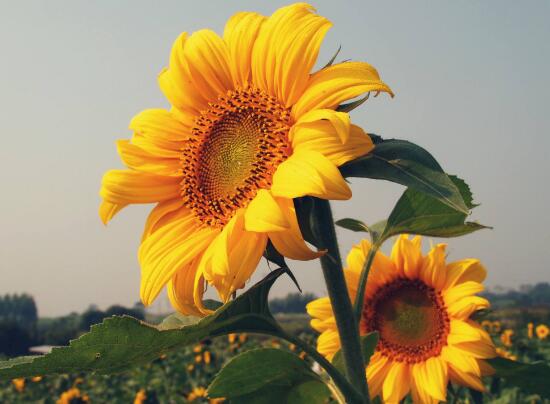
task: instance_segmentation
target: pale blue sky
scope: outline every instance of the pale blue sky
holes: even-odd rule
[[[122,167],[116,153],[114,140],[131,136],[127,125],[132,116],[144,108],[169,106],[156,85],[156,75],[167,62],[171,44],[180,32],[209,27],[221,34],[226,19],[237,10],[253,10],[268,14],[284,3],[248,1],[61,1],[0,2],[0,179],[2,186],[0,202],[0,293],[25,291],[35,295],[41,315],[63,314],[96,303],[103,307],[113,303],[131,304],[138,300],[139,274],[136,251],[148,207],[129,207],[105,229],[97,215],[98,191],[102,174],[106,169]],[[546,212],[550,202],[549,180],[550,116],[548,97],[550,93],[550,1],[431,1],[317,1],[314,6],[334,23],[323,46],[319,62],[324,64],[341,43],[341,58],[363,60],[373,64],[397,95],[394,99],[380,95],[352,114],[353,120],[369,131],[388,137],[406,138],[429,149],[447,171],[467,179],[481,205],[472,217],[496,229],[449,241],[450,258],[480,257],[489,269],[488,284],[510,286],[550,279],[549,217]],[[402,191],[401,186],[369,180],[353,181],[354,201],[335,205],[335,217],[353,216],[371,223],[385,217]],[[321,272],[315,263],[292,264],[304,290],[324,294]],[[340,230],[343,251],[359,240],[359,235]],[[273,294],[284,295],[292,288],[286,279],[277,284]],[[257,272],[266,274],[264,265]]]

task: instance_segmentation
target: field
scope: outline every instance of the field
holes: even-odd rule
[[[306,361],[312,361],[293,346],[277,340],[253,335],[240,334],[217,338],[159,358],[152,363],[121,374],[110,375],[77,374],[18,380],[0,385],[0,403],[7,403],[144,403],[217,403],[205,397],[205,389],[221,366],[235,354],[258,347],[280,346],[299,355]],[[525,308],[503,308],[490,313],[480,320],[485,328],[489,331],[503,356],[525,362],[546,361],[550,360],[550,337],[544,337],[544,327],[538,327],[539,336],[536,328],[550,317],[550,309],[543,307]],[[517,388],[508,387],[505,379],[487,378],[487,392],[483,402],[498,403],[539,403],[548,402]],[[287,330],[313,340],[316,336],[309,327],[307,316],[298,314],[279,314],[278,318]],[[449,387],[449,402],[460,403],[476,403],[479,397],[465,388]],[[533,321],[532,329],[528,324]]]

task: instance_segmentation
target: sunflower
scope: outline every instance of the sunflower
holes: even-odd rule
[[[205,314],[202,298],[207,283],[215,287],[222,301],[227,302],[235,291],[243,287],[254,271],[269,240],[280,253],[292,259],[311,260],[322,253],[310,250],[300,232],[292,199],[308,195],[326,199],[343,200],[351,198],[351,191],[337,167],[370,151],[374,145],[360,127],[351,124],[349,114],[335,110],[344,102],[370,92],[391,92],[373,67],[364,62],[348,62],[330,65],[312,73],[322,41],[332,23],[316,14],[311,6],[301,3],[281,8],[269,17],[250,12],[239,12],[228,20],[222,37],[209,30],[181,34],[173,45],[168,66],[159,76],[160,87],[171,105],[171,110],[151,109],[142,112],[131,120],[132,139],[118,141],[118,152],[128,169],[107,171],[102,180],[100,216],[105,224],[125,206],[132,204],[157,203],[147,219],[139,252],[142,275],[140,296],[144,304],[149,306],[166,284],[170,299],[175,308],[186,314]]]
[[[537,337],[541,340],[543,340],[547,338],[550,332],[550,331],[549,327],[544,324],[541,324],[537,326],[535,330]]]
[[[489,306],[488,300],[474,295],[483,289],[482,283],[487,273],[478,260],[468,259],[445,264],[445,244],[438,244],[426,256],[422,256],[420,236],[409,240],[407,236],[400,236],[394,244],[390,258],[378,251],[375,257],[367,283],[360,327],[361,336],[376,330],[379,334],[379,342],[366,370],[370,393],[373,397],[381,395],[384,402],[398,403],[409,391],[415,403],[434,403],[445,401],[448,380],[479,390],[485,390],[480,377],[493,371],[483,359],[495,357],[495,349],[487,332],[470,318],[473,312]],[[321,333],[318,339],[318,350],[330,360],[341,347],[329,299],[325,297],[307,304],[307,311],[313,318],[310,324]],[[351,299],[355,297],[361,271],[371,244],[364,240],[353,248],[347,259],[346,280]]]

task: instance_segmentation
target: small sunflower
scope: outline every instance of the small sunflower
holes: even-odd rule
[[[371,151],[373,145],[369,137],[358,127],[352,124],[347,113],[335,111],[339,104],[369,92],[391,92],[373,67],[364,62],[348,62],[331,65],[312,73],[322,41],[332,24],[307,4],[301,3],[281,8],[269,17],[250,12],[236,13],[227,23],[222,37],[209,30],[181,34],[173,46],[168,67],[159,76],[160,87],[172,106],[170,110],[154,109],[143,111],[131,121],[132,139],[118,141],[118,151],[128,170],[110,170],[102,179],[100,217],[107,224],[118,211],[131,204],[157,203],[146,223],[139,255],[142,273],[140,298],[148,306],[167,284],[170,299],[175,308],[186,314],[205,314],[201,298],[207,283],[215,287],[224,303],[238,289],[243,287],[254,271],[269,239],[281,254],[292,259],[307,260],[317,258],[321,253],[309,249],[300,232],[292,199],[308,195],[326,199],[342,200],[351,198],[351,191],[336,167]]]
[[[495,349],[489,336],[483,328],[469,318],[473,312],[489,306],[488,300],[474,295],[483,289],[482,283],[487,273],[478,260],[468,259],[445,264],[445,244],[438,244],[426,256],[422,256],[420,236],[410,240],[405,236],[400,236],[395,244],[390,258],[380,252],[376,254],[367,283],[360,327],[361,336],[377,330],[380,340],[366,370],[371,396],[381,395],[385,402],[397,403],[410,392],[415,403],[434,403],[445,401],[448,380],[479,390],[485,390],[480,377],[493,371],[483,359],[495,357]],[[312,317],[311,325],[322,334],[318,337],[318,350],[330,360],[341,347],[329,299],[325,297],[308,303],[307,310]],[[362,268],[371,245],[368,241],[364,240],[353,248],[347,258],[346,279],[351,299],[355,298]]]
[[[550,331],[549,327],[544,324],[541,324],[537,326],[535,330],[537,337],[541,340],[543,340],[547,338],[550,332]]]

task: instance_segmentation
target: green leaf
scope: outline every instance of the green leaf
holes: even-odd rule
[[[356,219],[350,218],[345,218],[339,220],[335,222],[335,224],[343,228],[345,228],[352,231],[359,232],[369,232],[369,229],[367,225],[361,221]]]
[[[388,219],[385,223],[376,224],[372,226],[378,233],[372,235],[374,240],[382,241],[392,236],[405,233],[410,234],[417,234],[436,237],[454,237],[464,235],[487,227],[475,222],[465,222],[469,214],[457,211],[435,198],[413,189],[407,189],[403,194],[392,211]],[[472,195],[469,188],[464,181],[452,175],[450,178],[458,189],[468,209],[473,208]]]
[[[310,370],[307,363],[292,353],[277,349],[267,348],[261,348],[248,351],[233,358],[222,369],[208,388],[208,396],[212,398],[222,397],[241,403],[298,403],[323,402],[330,394],[327,387],[320,380],[319,376]]]
[[[361,349],[365,367],[369,364],[371,356],[373,355],[379,340],[379,336],[377,332],[373,332],[360,337]],[[332,362],[335,367],[343,373],[345,372],[344,360],[340,349],[334,356]]]
[[[315,246],[319,247],[317,239],[314,234],[312,224],[315,220],[314,214],[315,198],[308,196],[304,196],[306,197],[294,198],[294,204],[297,218],[302,235],[305,240]]]
[[[370,98],[370,93],[367,93],[365,96],[355,101],[348,103],[344,104],[340,104],[336,109],[336,111],[341,112],[350,112],[358,107],[368,100],[369,96]]]
[[[187,316],[180,313],[174,313],[163,319],[163,321],[156,327],[161,331],[174,329],[178,329],[189,325],[196,324],[202,318],[194,316]]]
[[[392,140],[379,140],[372,152],[364,156],[343,165],[340,169],[344,177],[356,177],[380,179],[395,182],[431,196],[439,200],[446,205],[457,211],[468,214],[468,209],[457,187],[445,173],[433,156],[424,149],[408,141],[390,139]]]
[[[133,366],[150,362],[162,354],[200,341],[207,337],[212,337],[239,332],[264,333],[276,336],[282,331],[269,311],[267,298],[270,289],[275,281],[286,270],[280,269],[272,272],[260,282],[231,302],[223,306],[210,316],[204,318],[195,324],[164,330],[163,327],[173,328],[177,320],[172,318],[167,325],[158,328],[127,316],[106,318],[101,324],[94,325],[89,332],[77,339],[70,342],[68,347],[54,348],[50,353],[43,356],[18,358],[0,362],[0,380],[63,373],[74,373],[94,371],[101,373],[112,373],[125,370]]]
[[[544,398],[550,399],[550,366],[544,362],[538,362],[530,364],[513,361],[504,358],[499,357],[488,360],[489,364],[497,371],[495,376],[504,378],[507,385],[517,387],[528,393],[537,394]]]

